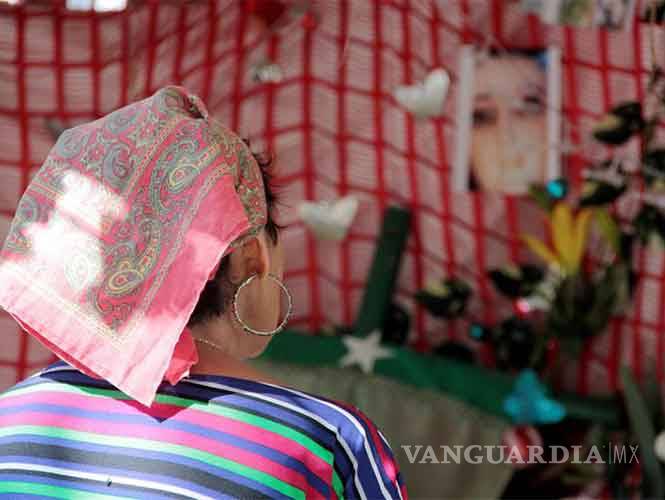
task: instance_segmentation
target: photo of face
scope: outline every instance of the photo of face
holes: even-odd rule
[[[547,147],[548,141],[547,118],[547,70],[540,57],[506,53],[489,56],[477,62],[474,69],[470,150],[470,188],[482,191],[497,191],[509,194],[526,194],[531,184],[545,182],[547,175]]]
[[[624,27],[632,17],[631,13],[633,9],[634,0],[596,0],[596,17],[594,25],[604,27],[611,29],[619,29]]]

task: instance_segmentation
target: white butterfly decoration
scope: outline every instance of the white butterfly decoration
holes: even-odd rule
[[[334,201],[322,201],[318,202],[304,201],[299,205],[298,210],[300,217],[308,228],[313,231],[317,239],[339,241],[344,239],[357,212],[359,205],[359,201],[354,195],[349,195]]]
[[[398,86],[394,91],[394,97],[398,103],[419,118],[425,118],[439,116],[443,113],[443,106],[450,84],[450,78],[447,71],[442,68],[438,68],[431,71],[427,76],[424,81],[408,86]]]

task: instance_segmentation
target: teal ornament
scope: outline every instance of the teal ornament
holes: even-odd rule
[[[558,200],[564,199],[568,192],[568,184],[567,180],[563,178],[560,178],[549,181],[546,185],[546,189],[551,198]]]
[[[474,340],[478,341],[482,341],[486,340],[489,335],[488,329],[481,325],[477,324],[472,324],[469,330],[469,336]]]
[[[513,422],[518,425],[524,424],[529,425],[547,424],[558,423],[566,417],[566,411],[564,406],[555,400],[547,397],[545,388],[539,380],[537,374],[532,370],[528,369],[521,372],[516,380],[512,393],[504,400],[503,407],[505,413],[510,416]]]

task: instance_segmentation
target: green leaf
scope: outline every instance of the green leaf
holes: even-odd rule
[[[595,220],[601,233],[616,254],[620,253],[620,239],[621,235],[619,227],[614,218],[607,210],[603,208],[595,209]]]
[[[605,114],[593,127],[592,132],[595,139],[604,143],[614,145],[619,145],[624,143],[637,132],[641,132],[645,128],[645,123],[642,113],[641,103],[637,101],[625,102],[613,108],[610,112]]]
[[[637,439],[639,446],[640,462],[644,477],[643,498],[662,498],[665,494],[665,484],[661,467],[654,450],[654,443],[656,436],[655,428],[649,414],[648,408],[631,372],[627,367],[623,366],[621,370],[621,378],[628,417],[631,429]]]
[[[547,212],[550,212],[554,204],[554,202],[544,186],[536,184],[529,186],[529,194],[536,204],[542,209]]]

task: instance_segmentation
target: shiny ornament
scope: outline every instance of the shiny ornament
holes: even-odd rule
[[[469,336],[474,340],[482,342],[487,340],[491,338],[492,333],[491,329],[482,325],[478,324],[472,324],[469,330]]]
[[[568,183],[566,179],[561,178],[550,181],[546,183],[545,187],[548,194],[555,200],[560,200],[566,197],[568,190]]]
[[[515,309],[519,316],[522,317],[528,316],[533,310],[531,303],[527,299],[521,298],[515,301]]]
[[[424,307],[434,316],[449,319],[459,317],[464,313],[468,301],[471,295],[471,288],[464,281],[457,279],[446,279],[442,281],[428,283],[426,288],[416,293],[415,297],[418,302]]]
[[[535,448],[543,447],[543,440],[537,429],[531,426],[510,427],[505,431],[502,437],[502,444],[505,448],[504,456],[505,460],[510,462],[516,469],[522,469],[529,466],[529,453],[530,447]]]
[[[450,78],[446,70],[442,68],[437,68],[429,73],[423,82],[412,85],[399,86],[394,91],[394,98],[399,104],[418,118],[426,118],[440,116],[443,114],[443,105],[448,92],[450,82]]]
[[[545,388],[538,378],[537,374],[533,370],[527,369],[522,372],[516,380],[511,394],[504,400],[503,409],[506,414],[511,417],[512,421],[517,424],[550,424],[559,422],[565,418],[566,414],[565,407],[555,400],[548,397]]]

